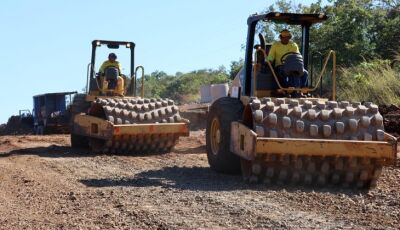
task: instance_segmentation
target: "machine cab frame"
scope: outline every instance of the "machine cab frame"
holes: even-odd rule
[[[256,58],[253,58],[254,47],[257,23],[261,21],[268,22],[282,23],[290,25],[300,25],[302,29],[302,34],[300,46],[300,50],[304,60],[304,69],[308,70],[310,34],[310,28],[313,24],[322,22],[328,19],[325,14],[305,14],[287,13],[271,12],[266,14],[255,14],[249,17],[247,22],[248,26],[246,50],[244,68],[244,81],[242,81],[242,87],[241,92],[242,96],[274,96],[274,92],[289,92],[298,91],[307,93],[314,90],[306,88],[299,89],[293,88],[284,88],[279,83],[278,77],[273,68],[268,61],[265,63],[267,71],[270,71],[269,78],[270,78],[268,82],[261,83],[261,81],[266,79],[257,79],[254,63]],[[258,47],[259,51],[264,52],[264,55],[268,55],[269,47],[262,43]],[[273,87],[271,83],[276,83],[277,87]],[[265,89],[258,89],[263,84]]]

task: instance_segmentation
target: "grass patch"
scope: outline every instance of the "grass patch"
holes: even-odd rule
[[[390,61],[384,60],[375,60],[368,62],[363,62],[356,66],[346,68],[342,68],[339,70],[337,82],[337,92],[338,100],[359,101],[370,101],[379,104],[400,104],[400,73],[390,67]]]

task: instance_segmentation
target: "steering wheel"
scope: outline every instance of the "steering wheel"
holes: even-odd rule
[[[286,53],[282,56],[280,62],[281,60],[282,66],[285,62],[285,60],[288,55],[295,54],[300,54],[296,52],[288,52]]]

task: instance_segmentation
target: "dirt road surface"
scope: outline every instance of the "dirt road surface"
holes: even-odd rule
[[[385,168],[376,188],[369,191],[359,191],[334,188],[312,188],[257,185],[250,185],[243,182],[241,177],[217,174],[209,169],[205,152],[204,130],[191,132],[191,137],[182,138],[174,151],[168,154],[127,156],[121,155],[93,155],[84,150],[70,149],[68,135],[40,136],[0,136],[0,229],[271,229],[278,229],[400,229],[400,167]]]

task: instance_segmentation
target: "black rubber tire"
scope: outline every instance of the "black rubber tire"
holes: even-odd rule
[[[75,115],[81,113],[86,113],[90,106],[90,102],[86,102],[85,100],[86,94],[76,94],[73,99],[71,106],[71,118]]]
[[[209,113],[207,120],[206,137],[206,142],[207,156],[210,167],[215,171],[222,173],[233,174],[238,174],[241,172],[240,157],[236,155],[230,151],[231,124],[233,121],[237,121],[241,119],[244,111],[244,107],[241,101],[237,99],[228,97],[224,97],[219,99],[212,104],[210,108]],[[212,140],[211,127],[214,119],[217,119],[219,123],[220,137],[220,141],[218,145],[218,150],[216,154],[213,152],[211,144]]]
[[[73,99],[70,110],[71,111],[70,115],[69,128],[70,133],[71,147],[76,148],[88,148],[89,146],[87,137],[79,135],[73,133],[73,128],[74,124],[73,119],[74,121],[74,116],[81,113],[86,113],[88,109],[90,106],[90,102],[86,102],[85,100],[86,94],[76,94]]]
[[[84,136],[79,135],[71,133],[70,138],[71,143],[71,147],[76,148],[88,148],[89,146],[88,142],[88,138]]]

